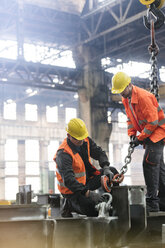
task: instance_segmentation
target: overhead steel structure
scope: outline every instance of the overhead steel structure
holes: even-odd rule
[[[18,47],[17,52],[17,60],[13,61],[2,59],[0,61],[0,82],[4,84],[17,84],[26,85],[51,89],[75,91],[81,86],[76,84],[76,78],[81,69],[68,69],[44,65],[40,63],[27,63],[24,59],[24,43],[41,44],[51,48],[57,49],[60,51],[58,55],[60,57],[62,52],[68,50],[73,50],[80,45],[96,47],[92,62],[105,57],[111,57],[111,62],[110,66],[117,66],[119,57],[124,62],[131,60],[149,62],[147,47],[150,39],[150,34],[143,25],[142,17],[146,12],[146,8],[139,1],[127,0],[113,0],[97,1],[93,0],[85,1],[78,1],[81,6],[73,8],[74,1],[70,0],[67,6],[64,0],[59,2],[64,4],[65,8],[58,10],[53,0],[45,1],[46,0],[35,1],[9,0],[11,1],[2,0],[0,8],[0,29],[1,39],[9,39],[17,41]],[[159,55],[159,66],[164,65],[164,58],[163,54],[165,47],[165,43],[164,28],[160,28],[156,33],[158,44],[161,51]],[[64,82],[62,85],[54,84],[52,79],[57,76]]]

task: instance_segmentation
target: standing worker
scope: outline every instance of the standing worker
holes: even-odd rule
[[[133,85],[132,86],[131,79],[128,75],[123,72],[118,72],[113,76],[112,81],[112,90],[111,90],[113,94],[120,94],[122,97],[122,101],[126,111],[128,128],[128,134],[130,137],[130,144],[135,147],[140,144],[144,144],[145,150],[143,161],[143,171],[144,175],[145,183],[147,187],[146,202],[147,208],[147,212],[156,212],[160,210],[165,212],[165,166],[163,158],[163,153],[165,138],[165,118],[164,113],[153,94],[143,89]],[[137,135],[137,130],[141,134]]]
[[[100,201],[100,194],[93,191],[101,187],[101,176],[104,175],[108,176],[111,183],[115,173],[118,174],[117,170],[113,167],[109,167],[109,162],[106,153],[88,136],[88,132],[85,124],[82,119],[76,118],[72,118],[69,122],[66,129],[67,133],[67,136],[59,147],[53,159],[56,163],[56,173],[58,184],[58,188],[60,192],[63,196],[65,200],[64,207],[62,213],[62,217],[72,217],[71,212],[75,212],[89,216],[97,216],[97,212],[94,206]],[[97,160],[102,168],[101,170],[97,170],[92,164],[90,158]]]

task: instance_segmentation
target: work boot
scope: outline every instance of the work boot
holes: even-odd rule
[[[159,204],[158,203],[154,203],[150,202],[150,204],[148,201],[146,205],[147,213],[152,212],[159,212],[160,211],[159,206]]]
[[[61,216],[64,218],[73,217],[72,213],[71,212],[72,210],[71,205],[68,199],[64,198],[64,201],[61,212]]]

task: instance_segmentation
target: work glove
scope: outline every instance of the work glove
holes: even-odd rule
[[[103,175],[105,175],[109,177],[109,181],[111,182],[114,176],[114,175],[110,169],[110,167],[108,166],[104,166],[103,169]]]
[[[131,136],[130,139],[130,143],[128,144],[132,145],[130,146],[134,148],[135,147],[139,145],[139,144],[143,144],[143,142],[139,140],[138,139],[136,136]]]

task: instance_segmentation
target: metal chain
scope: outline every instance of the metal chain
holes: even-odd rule
[[[121,168],[119,175],[119,176],[123,174],[123,175],[127,172],[128,168],[128,164],[130,164],[132,158],[131,157],[131,156],[134,151],[134,147],[131,146],[131,144],[128,148],[128,154],[125,158],[124,163],[125,161],[125,165]]]
[[[128,154],[125,158],[124,163],[125,161],[125,164],[121,169],[118,175],[117,173],[114,177],[113,182],[118,182],[118,183],[122,182],[124,178],[124,174],[127,172],[128,168],[128,164],[130,164],[132,158],[131,157],[131,156],[134,151],[134,149],[135,147],[131,145],[128,147]]]
[[[150,90],[152,94],[154,94],[158,102],[159,100],[159,93],[158,76],[158,72],[157,61],[156,57],[159,51],[159,49],[156,43],[155,42],[154,24],[154,23],[155,22],[151,21],[151,27],[152,25],[151,34],[151,44],[148,48],[148,49],[151,54],[150,63],[151,61],[151,72],[150,76],[151,76],[150,86]]]
[[[156,51],[156,50],[155,48],[153,52],[152,50],[150,62],[151,62],[151,72],[150,76],[151,76],[150,86],[150,90],[152,94],[154,94],[158,102],[159,100],[159,92],[158,77],[158,73],[156,54],[157,56]]]

